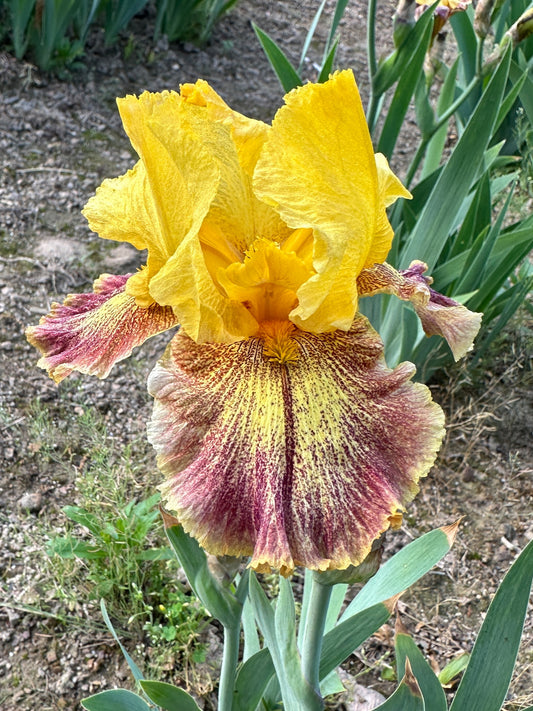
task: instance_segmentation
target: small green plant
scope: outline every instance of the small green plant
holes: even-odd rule
[[[147,537],[160,517],[156,505],[159,499],[159,493],[137,503],[130,501],[123,506],[119,501],[115,510],[99,506],[66,506],[62,510],[71,521],[78,524],[89,533],[89,539],[70,532],[65,536],[52,537],[47,545],[48,555],[58,555],[63,559],[78,558],[87,562],[88,579],[93,583],[92,597],[97,599],[101,597],[114,598],[115,606],[122,605],[127,606],[132,596],[132,582],[142,586],[148,573],[144,570],[143,561],[164,560],[170,558],[170,552],[166,546],[157,546],[146,549]]]
[[[186,658],[193,663],[200,663],[205,661],[205,646],[198,643],[198,634],[201,629],[206,626],[206,611],[198,601],[180,589],[168,591],[158,597],[165,599],[165,603],[147,604],[144,600],[142,591],[138,591],[140,601],[144,604],[147,621],[143,624],[143,628],[147,634],[150,645],[157,650],[163,658],[169,649],[168,642],[173,643],[170,649],[175,648],[182,650]]]
[[[44,403],[33,401],[28,414],[30,449],[41,462],[53,464],[54,470],[70,477],[76,471],[77,504],[62,508],[68,520],[66,534],[50,536],[46,529],[50,588],[43,597],[58,599],[71,612],[80,598],[92,600],[105,599],[109,612],[121,630],[144,631],[154,652],[150,661],[157,665],[166,654],[179,654],[184,661],[201,661],[203,650],[198,636],[206,623],[206,610],[179,584],[175,559],[163,534],[158,507],[159,493],[140,500],[135,482],[138,472],[145,469],[141,447],[115,448],[102,416],[91,407],[79,408],[75,414],[61,412],[69,421],[69,428],[61,427]]]
[[[236,2],[236,0],[157,0],[157,14],[155,28],[155,35],[156,39],[161,35],[166,35],[169,41],[182,41],[187,40],[196,42],[201,45],[205,43],[212,31],[214,25],[222,15],[226,13]]]

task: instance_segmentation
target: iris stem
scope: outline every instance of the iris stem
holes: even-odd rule
[[[484,38],[479,38],[476,49],[476,75],[478,78],[482,76],[483,68],[483,54]]]
[[[375,42],[375,27],[376,5],[376,0],[369,0],[367,15],[367,52],[370,92],[369,105],[367,112],[367,122],[371,135],[373,131],[379,102],[374,95],[374,76],[377,70],[377,66]]]
[[[367,16],[367,47],[369,78],[372,86],[374,76],[377,70],[377,64],[375,46],[375,28],[376,6],[376,0],[369,0]]]
[[[320,584],[317,579],[316,572],[312,578],[311,590],[305,625],[305,629],[302,646],[302,669],[304,677],[319,694],[319,671],[324,629],[327,616],[332,587]]]
[[[237,666],[238,662],[240,635],[240,619],[238,624],[224,627],[224,643],[222,663],[219,686],[218,705],[219,711],[231,711],[233,703],[233,696]]]

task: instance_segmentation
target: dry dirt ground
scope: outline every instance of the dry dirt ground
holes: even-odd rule
[[[272,3],[267,0],[242,0],[218,26],[207,48],[155,46],[143,33],[142,21],[133,26],[133,52],[124,59],[125,40],[118,48],[105,49],[99,35],[92,36],[84,67],[63,81],[41,75],[34,67],[0,55],[0,152],[2,167],[0,182],[0,550],[0,707],[6,711],[77,709],[80,698],[108,687],[132,685],[121,656],[101,622],[99,610],[88,587],[66,601],[50,583],[50,570],[44,548],[45,539],[66,526],[61,507],[77,501],[76,476],[85,474],[84,442],[76,424],[79,414],[93,409],[105,422],[108,438],[118,446],[138,446],[143,465],[132,487],[139,500],[153,493],[157,481],[153,455],[144,443],[144,429],[151,405],[145,390],[146,376],[168,339],[155,339],[129,361],[119,364],[106,381],[77,377],[57,388],[35,365],[36,355],[24,339],[24,328],[48,311],[51,300],[60,300],[69,292],[86,290],[100,272],[123,273],[139,266],[135,250],[101,241],[89,231],[79,211],[103,179],[120,175],[133,165],[134,157],[121,128],[114,101],[116,96],[177,87],[179,83],[205,77],[233,107],[253,117],[270,120],[283,94],[257,43],[251,25],[252,20],[275,37],[296,58],[317,2],[313,0]],[[497,583],[533,534],[531,518],[533,450],[530,435],[533,383],[530,361],[533,324],[523,314],[474,372],[464,364],[439,377],[431,387],[448,416],[448,437],[437,464],[407,514],[402,531],[389,537],[389,552],[434,527],[465,517],[453,550],[401,603],[403,620],[436,668],[470,648]],[[394,685],[386,679],[392,651],[391,631],[387,626],[350,660],[350,672],[386,694]],[[342,26],[339,66],[353,66],[365,95],[364,31],[366,3],[352,2]],[[532,703],[533,629],[530,615],[507,709],[520,709]],[[379,2],[379,42],[387,42],[393,3]],[[39,432],[43,410],[55,429],[55,457],[45,456],[47,431]],[[312,46],[306,72],[312,78],[320,46]],[[177,668],[166,677],[185,683],[183,669]],[[394,167],[402,173],[402,155]],[[135,658],[143,664],[142,647]]]

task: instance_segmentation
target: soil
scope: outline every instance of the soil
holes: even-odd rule
[[[41,74],[31,65],[0,54],[0,154],[2,158],[0,189],[0,519],[1,530],[0,707],[6,711],[79,709],[79,699],[103,689],[131,685],[128,669],[113,639],[102,624],[98,604],[86,593],[66,601],[51,590],[44,540],[64,529],[66,520],[60,507],[76,501],[76,474],[84,474],[83,439],[76,438],[76,416],[91,407],[104,418],[109,440],[117,444],[139,446],[144,467],[133,484],[139,499],[152,493],[157,482],[153,453],[142,441],[151,403],[145,389],[146,376],[168,342],[165,336],[153,339],[129,360],[117,365],[108,379],[73,378],[57,387],[35,365],[37,356],[24,337],[24,330],[69,292],[86,291],[100,272],[124,273],[139,266],[135,249],[105,242],[89,232],[80,210],[104,178],[120,175],[133,165],[134,155],[120,125],[114,97],[170,88],[205,77],[234,109],[269,122],[280,103],[283,93],[254,36],[252,21],[277,39],[291,58],[296,60],[317,3],[313,0],[273,3],[266,0],[242,0],[217,26],[206,48],[170,46],[163,40],[154,46],[141,19],[132,24],[133,40],[125,38],[115,48],[105,48],[98,31],[91,36],[83,67],[62,80]],[[401,531],[388,537],[387,556],[418,535],[464,516],[457,542],[444,560],[400,600],[402,620],[437,670],[472,645],[490,600],[510,564],[533,535],[531,518],[533,455],[531,435],[533,384],[530,357],[533,329],[531,318],[525,310],[475,371],[461,363],[431,384],[434,396],[447,412],[448,436],[437,463],[408,512]],[[387,679],[393,653],[392,630],[387,625],[349,660],[348,668],[360,681],[388,695],[395,685]],[[351,2],[341,26],[338,66],[354,68],[364,100],[366,96],[365,37],[366,2]],[[533,704],[533,625],[529,615],[516,673],[506,707],[516,710]],[[55,458],[43,457],[47,433],[39,433],[35,404],[44,407],[57,432]],[[379,2],[378,51],[385,51],[391,30],[392,2]],[[319,31],[305,64],[305,75],[313,80],[325,31]],[[405,160],[418,136],[410,125],[394,168],[401,176]],[[189,679],[191,691],[210,709],[210,689]],[[186,684],[182,668],[166,671],[167,679]],[[142,664],[143,648],[127,643]],[[216,648],[217,630],[213,626],[207,636]],[[69,468],[56,465],[64,459],[75,464]]]

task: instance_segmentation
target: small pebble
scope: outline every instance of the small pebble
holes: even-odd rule
[[[36,513],[40,511],[43,505],[42,496],[40,492],[28,492],[21,497],[17,502],[17,506],[21,509],[28,511],[32,513]]]

